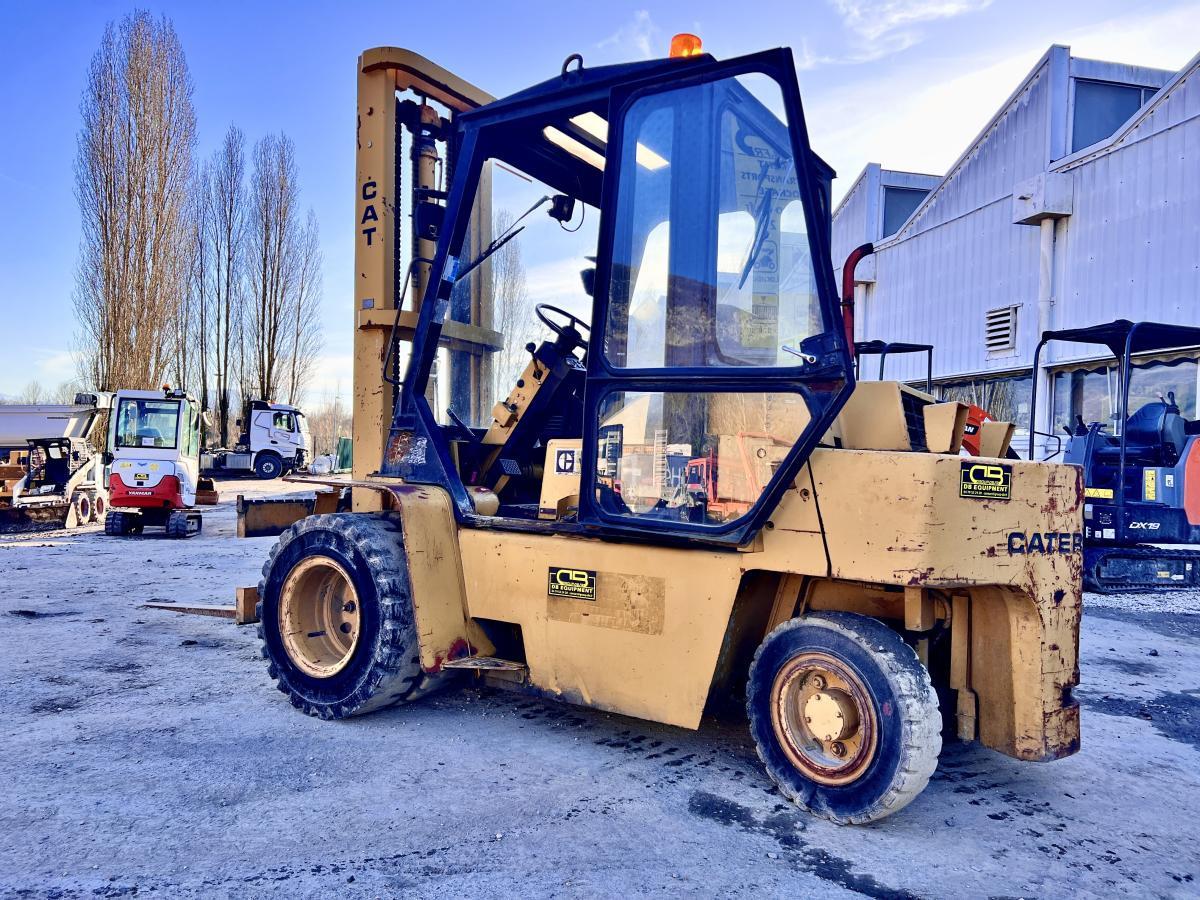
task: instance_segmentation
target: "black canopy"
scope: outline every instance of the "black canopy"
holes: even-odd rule
[[[855,342],[855,353],[862,355],[869,355],[918,352],[924,352],[934,350],[933,345],[899,342],[887,342],[880,340]]]
[[[1150,322],[1133,322],[1122,319],[1108,323],[1081,328],[1042,332],[1041,344],[1052,340],[1090,344],[1106,345],[1116,358],[1124,357],[1126,344],[1131,332],[1130,352],[1137,353],[1167,350],[1200,345],[1200,327],[1196,327]]]

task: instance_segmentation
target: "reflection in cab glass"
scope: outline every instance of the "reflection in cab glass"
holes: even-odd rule
[[[652,368],[753,366],[775,367],[804,365],[799,342],[822,331],[804,215],[787,126],[773,110],[783,108],[779,86],[763,75],[750,75],[648,96],[633,103],[626,117],[610,295],[606,356],[618,368]]]
[[[750,510],[808,423],[810,414],[801,396],[788,393],[630,392],[613,393],[604,401],[598,434],[597,497],[602,509],[609,513],[710,525],[737,520]]]

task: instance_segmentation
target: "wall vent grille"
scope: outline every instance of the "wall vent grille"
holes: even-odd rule
[[[1016,344],[1017,306],[1011,306],[990,310],[986,313],[985,336],[986,349],[990,353],[1009,351],[1014,350]]]

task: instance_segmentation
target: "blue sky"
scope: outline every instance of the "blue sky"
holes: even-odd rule
[[[839,171],[834,193],[840,195],[867,162],[934,174],[944,172],[1051,43],[1069,44],[1076,55],[1176,69],[1199,51],[1200,2],[1135,4],[1113,0],[1049,3],[1026,0],[794,0],[786,2],[547,3],[274,3],[270,2],[148,2],[139,5],[172,18],[183,43],[194,82],[200,155],[210,154],[232,121],[252,140],[281,129],[295,140],[304,203],[316,210],[323,237],[325,349],[313,398],[350,390],[355,64],[359,51],[377,45],[408,46],[499,97],[555,74],[568,53],[581,52],[590,65],[664,55],[673,32],[695,31],[718,58],[784,44],[795,51],[813,147]],[[74,377],[71,350],[75,328],[71,296],[80,233],[72,177],[80,92],[105,24],[134,8],[119,2],[5,4],[0,50],[0,394],[17,394],[30,379],[52,386]],[[527,256],[530,286],[539,299],[553,300],[554,284],[565,275],[577,280],[577,263],[535,258]]]

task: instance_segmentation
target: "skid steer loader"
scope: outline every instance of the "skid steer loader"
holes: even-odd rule
[[[1077,467],[958,455],[966,409],[890,381],[856,383],[830,267],[829,170],[809,148],[791,52],[782,48],[719,62],[685,39],[672,58],[587,69],[575,56],[550,80],[498,101],[409,51],[378,47],[359,59],[354,512],[305,517],[279,536],[258,584],[260,632],[271,678],[301,712],[334,720],[404,703],[464,676],[694,730],[709,703],[741,696],[766,773],[793,802],[840,823],[867,823],[900,810],[924,788],[937,764],[943,729],[1022,760],[1054,760],[1079,750],[1078,667],[1082,482]],[[525,338],[492,330],[502,298],[489,296],[491,257],[523,227],[544,240],[574,241],[583,277],[554,304],[536,308],[540,331],[503,400],[486,396],[498,348]],[[490,182],[514,171],[537,199],[523,221],[490,235]],[[412,240],[401,240],[397,213],[411,208]],[[689,478],[689,461],[707,460],[704,479]],[[400,203],[402,174],[413,202]]]

